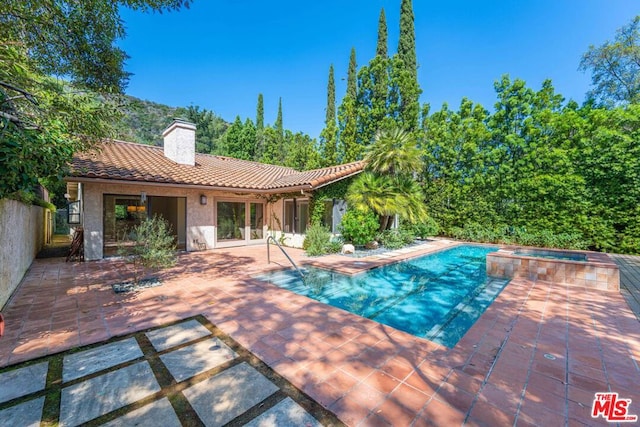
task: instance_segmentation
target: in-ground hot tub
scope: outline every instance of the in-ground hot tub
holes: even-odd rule
[[[511,249],[502,249],[488,254],[486,258],[487,275],[492,277],[509,278],[522,278],[532,280],[541,280],[564,284],[582,285],[592,288],[606,290],[619,290],[619,268],[607,254],[595,252],[528,248],[513,248]]]

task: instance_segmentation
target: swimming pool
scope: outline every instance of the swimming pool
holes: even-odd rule
[[[486,254],[496,250],[495,247],[461,245],[440,252],[374,269],[354,276],[348,276],[317,268],[307,268],[304,281],[294,270],[277,271],[255,277],[280,287],[378,322],[452,348],[493,301],[510,279],[488,278],[486,274]]]

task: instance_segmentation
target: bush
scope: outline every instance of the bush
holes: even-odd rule
[[[395,229],[385,230],[378,234],[377,238],[384,247],[388,249],[397,249],[407,245],[414,242],[415,237],[411,230],[405,229],[399,228],[401,229]]]
[[[373,240],[379,227],[379,222],[377,216],[370,210],[352,209],[348,209],[342,218],[340,228],[343,237],[346,241],[350,241],[355,245],[364,245]]]
[[[432,236],[436,236],[439,231],[439,227],[437,223],[433,218],[430,217],[425,221],[407,225],[406,228],[410,230],[414,236],[423,239]]]
[[[589,246],[581,233],[574,232],[556,233],[550,230],[529,230],[524,227],[509,227],[505,226],[493,228],[488,227],[475,223],[471,223],[462,228],[456,227],[451,230],[451,234],[456,239],[475,242],[496,243],[501,243],[528,246],[533,246],[564,249],[573,249],[580,250],[585,249]]]
[[[305,239],[303,243],[303,248],[309,256],[315,256],[333,253],[340,252],[342,245],[341,241],[332,241],[330,231],[325,227],[319,224],[313,224],[307,228]]]
[[[162,217],[154,216],[155,217],[143,221],[133,229],[133,246],[122,244],[118,249],[118,254],[127,258],[133,264],[133,275],[134,282],[137,286],[139,280],[139,276],[146,268],[153,269],[170,267],[174,265],[176,261],[174,236],[172,235],[170,226]]]

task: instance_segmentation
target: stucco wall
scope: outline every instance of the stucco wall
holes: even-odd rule
[[[18,201],[2,199],[0,205],[0,308],[3,307],[22,279],[43,244],[43,223],[45,209],[35,206],[28,206]]]
[[[216,191],[210,191],[166,186],[158,187],[146,185],[132,184],[86,183],[82,184],[83,216],[83,221],[85,241],[85,260],[101,259],[103,255],[103,202],[105,194],[134,195],[139,195],[144,191],[147,196],[186,197],[186,243],[188,252],[200,249],[194,242],[205,243],[208,249],[216,247],[214,217],[215,219],[215,207],[218,200],[263,200],[254,195],[241,195]],[[268,220],[271,214],[271,204],[266,204],[267,214],[265,220],[265,231],[269,224]],[[201,205],[200,201],[201,194],[207,196],[207,205]]]

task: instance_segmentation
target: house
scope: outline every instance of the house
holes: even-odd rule
[[[72,161],[71,176],[66,178],[70,201],[71,222],[84,227],[84,253],[87,260],[99,259],[115,253],[119,242],[126,239],[133,227],[143,219],[155,215],[160,215],[168,221],[176,238],[178,248],[188,251],[265,243],[270,232],[276,239],[284,235],[286,245],[300,247],[309,221],[309,200],[318,189],[360,173],[365,165],[362,161],[303,172],[290,168],[195,152],[195,124],[176,119],[163,133],[164,147],[160,147],[117,141],[106,142],[98,151],[77,154]],[[334,231],[345,203],[336,199],[327,205],[326,220]]]

